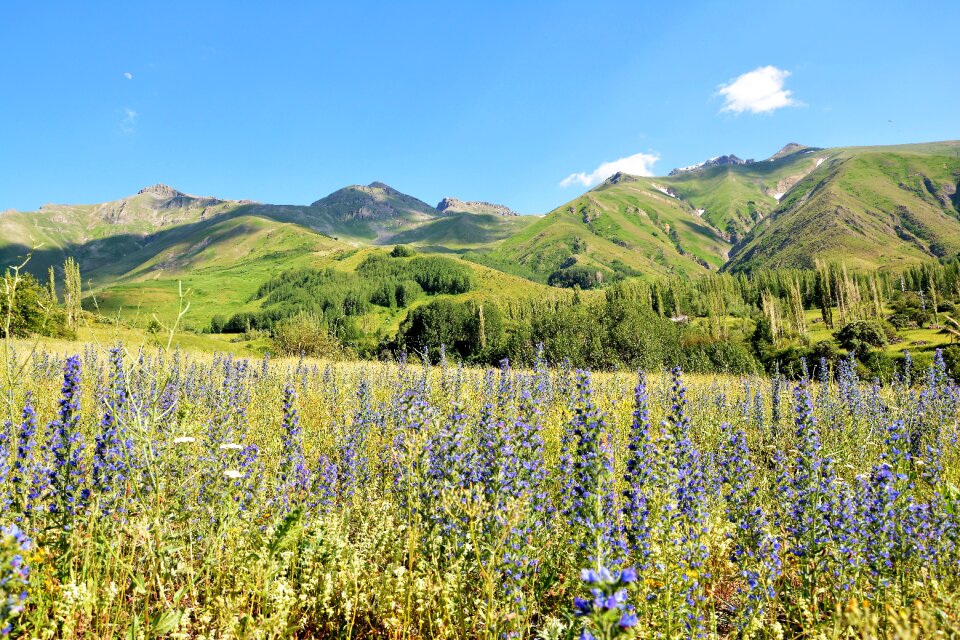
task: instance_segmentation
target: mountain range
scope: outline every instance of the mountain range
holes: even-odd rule
[[[819,260],[843,260],[852,270],[898,267],[959,254],[960,245],[960,140],[898,146],[820,148],[791,143],[767,159],[750,162],[728,154],[654,178],[617,173],[596,187],[541,216],[519,215],[503,205],[446,198],[435,207],[380,182],[345,187],[308,205],[282,205],[190,195],[165,185],[154,185],[117,201],[88,205],[46,205],[34,212],[0,212],[0,264],[9,265],[35,247],[29,268],[39,275],[68,256],[76,257],[92,292],[140,291],[203,269],[212,285],[241,293],[282,269],[328,261],[367,246],[414,244],[422,251],[458,254],[479,269],[491,269],[544,284],[552,273],[578,267],[615,277],[694,276],[716,271],[745,272],[773,268],[811,268]]]

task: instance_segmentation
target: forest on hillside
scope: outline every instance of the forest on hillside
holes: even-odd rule
[[[753,373],[762,371],[800,377],[804,368],[833,368],[841,359],[853,357],[868,376],[888,380],[905,356],[929,360],[935,347],[942,347],[950,367],[960,366],[960,346],[953,344],[959,328],[954,312],[960,300],[960,263],[957,259],[915,266],[902,271],[854,272],[840,263],[821,263],[816,270],[774,270],[743,274],[713,274],[697,278],[631,279],[608,284],[600,292],[576,290],[570,299],[527,298],[500,300],[487,295],[465,300],[453,297],[475,288],[470,270],[451,258],[413,256],[410,250],[400,246],[391,253],[373,254],[352,273],[325,269],[300,269],[282,273],[261,286],[255,297],[264,299],[261,310],[214,318],[213,332],[269,332],[283,352],[319,355],[326,353],[367,358],[395,358],[405,353],[433,362],[445,359],[492,366],[506,359],[518,365],[532,365],[539,348],[550,361],[597,369],[659,369],[676,366],[695,372]],[[408,310],[396,333],[364,331],[358,319],[376,308]]]

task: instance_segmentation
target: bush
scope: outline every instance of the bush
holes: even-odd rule
[[[887,383],[891,381],[897,368],[897,360],[886,353],[878,351],[874,351],[867,354],[861,361],[871,377],[877,378],[882,382]]]
[[[910,314],[901,312],[891,314],[891,316],[887,319],[891,326],[898,330],[902,330],[915,324]]]
[[[960,380],[960,345],[952,344],[943,348],[942,353],[948,374],[955,380]]]
[[[303,355],[336,359],[343,358],[346,354],[342,345],[329,331],[322,318],[311,314],[300,314],[278,322],[272,333],[272,342],[278,353],[290,356],[296,356]]]
[[[412,257],[416,255],[416,252],[411,248],[405,245],[396,245],[390,253],[390,256],[395,258],[406,257]]]
[[[603,275],[601,271],[584,267],[576,266],[552,272],[548,278],[548,285],[564,288],[569,288],[578,287],[585,290],[595,288],[601,285],[603,281]]]
[[[164,330],[163,326],[158,319],[152,318],[147,324],[145,328],[146,333],[153,335],[157,334]]]
[[[221,333],[244,333],[248,331],[252,328],[259,328],[261,323],[256,313],[248,312],[241,312],[233,315],[226,323],[221,326]]]
[[[219,315],[214,315],[210,322],[210,333],[223,333],[228,323],[228,318],[225,316],[218,314]]]
[[[64,313],[49,296],[46,291],[32,275],[20,273],[12,306],[4,292],[13,287],[14,275],[8,272],[4,275],[5,287],[0,292],[0,337],[5,337],[8,311],[13,310],[9,315],[11,337],[24,337],[32,334],[59,337],[69,337],[72,333],[67,329]]]
[[[881,323],[874,321],[856,321],[847,324],[833,335],[844,349],[864,355],[870,348],[882,348],[888,344],[887,332]]]
[[[371,295],[370,302],[375,305],[387,308],[392,308],[397,305],[396,296],[396,287],[388,282],[384,282],[377,287]]]
[[[403,281],[396,285],[395,290],[395,299],[397,306],[404,308],[409,306],[415,300],[423,295],[423,290],[418,283],[412,280]]]

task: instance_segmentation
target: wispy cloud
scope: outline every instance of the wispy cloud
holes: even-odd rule
[[[744,113],[770,113],[780,108],[800,105],[793,97],[791,91],[784,89],[785,82],[791,72],[772,66],[764,66],[743,74],[731,82],[720,87],[719,92],[726,100],[721,112]]]
[[[589,187],[599,183],[617,172],[621,172],[634,175],[648,176],[653,175],[652,167],[659,160],[659,156],[654,154],[638,153],[633,155],[600,164],[596,169],[589,173],[581,172],[571,174],[560,182],[560,187],[568,187],[577,183]]]
[[[128,80],[132,80],[133,78],[133,74],[130,72],[124,72],[122,76]]]
[[[121,132],[128,134],[133,133],[137,122],[138,114],[136,111],[130,108],[124,108],[121,110],[122,118],[119,125]]]

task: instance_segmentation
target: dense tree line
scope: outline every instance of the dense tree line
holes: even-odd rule
[[[960,299],[960,262],[955,260],[912,267],[900,272],[854,273],[840,263],[820,264],[816,270],[759,271],[749,275],[714,274],[697,279],[665,278],[650,281],[628,280],[606,285],[604,300],[585,301],[576,295],[574,303],[526,301],[494,303],[440,301],[412,310],[389,348],[422,352],[436,358],[442,344],[447,352],[469,361],[492,364],[505,357],[520,363],[533,362],[534,345],[542,344],[548,359],[594,368],[637,367],[648,369],[679,365],[690,371],[746,372],[762,369],[795,377],[807,370],[834,366],[852,353],[868,375],[888,378],[900,363],[882,348],[902,340],[898,331],[933,327],[948,334],[960,329],[952,314]],[[960,375],[960,346],[946,348],[947,361],[955,361]],[[812,340],[811,330],[827,328],[833,339]]]
[[[451,300],[439,300],[412,310],[401,327],[393,348],[423,354],[435,360],[442,351],[467,361],[490,364],[506,358],[518,364],[533,364],[539,344],[548,362],[565,362],[594,369],[639,368],[650,370],[679,365],[692,372],[754,373],[760,365],[745,346],[726,340],[711,339],[652,311],[616,298],[587,301],[577,297],[573,303],[531,301],[513,305],[506,311],[497,304],[474,302],[458,303]]]
[[[900,272],[853,273],[841,263],[818,264],[815,270],[758,271],[751,274],[713,274],[696,279],[670,277],[651,280],[631,279],[603,284],[603,297],[575,291],[600,285],[593,271],[575,271],[574,292],[553,299],[501,300],[488,296],[466,301],[432,295],[465,293],[474,287],[472,271],[460,262],[442,257],[415,256],[405,247],[392,252],[371,255],[353,273],[329,269],[302,269],[286,272],[263,284],[255,296],[263,301],[262,310],[213,320],[213,330],[244,331],[251,328],[272,331],[287,351],[318,352],[305,343],[317,342],[324,353],[335,343],[342,352],[368,357],[392,357],[415,352],[435,360],[442,354],[476,364],[495,364],[505,358],[522,365],[534,362],[538,344],[548,360],[597,369],[622,368],[656,369],[678,365],[689,371],[742,373],[765,370],[795,377],[808,370],[834,366],[852,353],[867,374],[887,378],[900,363],[883,348],[901,340],[900,331],[932,327],[951,332],[955,307],[960,300],[960,263],[955,260],[912,267]],[[410,309],[396,334],[365,330],[361,317],[377,308]],[[960,347],[949,347],[945,356],[960,369]]]
[[[264,300],[260,311],[244,311],[229,317],[216,316],[211,320],[210,329],[216,333],[239,333],[254,330],[300,336],[317,335],[318,330],[325,330],[346,346],[364,353],[375,353],[383,337],[367,331],[359,319],[377,309],[400,309],[408,307],[421,297],[445,294],[454,295],[468,292],[475,286],[473,273],[469,267],[449,258],[433,256],[413,256],[412,250],[397,248],[390,255],[379,253],[369,256],[353,271],[306,268],[286,271],[263,283],[253,296],[254,300]],[[277,341],[283,344],[301,344],[299,339]]]

